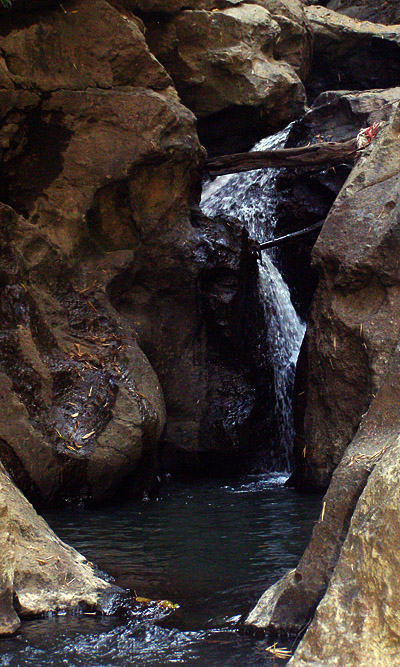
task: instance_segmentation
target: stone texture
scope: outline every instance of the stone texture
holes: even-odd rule
[[[363,90],[395,87],[400,85],[400,27],[379,25],[353,19],[321,7],[305,7],[306,16],[312,27],[314,35],[314,53],[311,73],[307,81],[307,89],[309,96],[313,99],[322,92],[329,90]]]
[[[302,354],[298,399],[304,422],[298,424],[297,465],[294,482],[306,488],[324,488],[333,476],[323,504],[320,521],[315,526],[311,540],[296,570],[267,594],[253,618],[257,627],[282,631],[297,631],[308,623],[330,580],[341,551],[355,506],[364,488],[371,470],[387,449],[397,442],[399,429],[398,394],[399,287],[397,258],[398,254],[399,150],[400,111],[396,110],[392,121],[357,164],[332,208],[315,248],[314,257],[320,273],[320,280],[312,308],[309,326]]]
[[[313,255],[314,263],[319,273],[319,283],[310,314],[309,325],[302,351],[303,361],[307,370],[298,390],[304,411],[299,413],[297,442],[295,452],[298,467],[296,473],[306,487],[326,488],[332,473],[339,462],[373,396],[385,376],[399,333],[397,242],[399,187],[399,110],[393,122],[382,131],[352,172],[334,205],[316,244]]]
[[[113,312],[105,294],[107,283],[121,267],[122,258],[98,259],[96,270],[89,272],[92,290],[79,292],[89,278],[83,274],[79,278],[37,227],[17,216],[11,208],[1,205],[0,210],[1,225],[0,244],[0,323],[1,327],[0,366],[0,456],[18,484],[31,497],[45,502],[82,497],[95,501],[113,495],[124,479],[130,479],[134,489],[139,462],[148,457],[149,475],[153,475],[158,441],[165,420],[163,399],[158,379],[129,329]],[[136,479],[137,491],[146,486],[143,479]]]
[[[148,49],[139,21],[102,0],[71,0],[67,4],[27,14],[10,12],[3,16],[0,104],[0,146],[2,218],[1,372],[0,456],[29,498],[49,502],[79,498],[97,502],[118,492],[139,494],[153,485],[159,468],[160,438],[165,422],[164,394],[168,418],[164,463],[207,468],[210,460],[236,465],[260,439],[253,437],[256,410],[261,411],[260,377],[248,345],[254,336],[249,325],[257,305],[257,264],[237,221],[208,221],[197,212],[200,187],[199,170],[203,156],[192,113],[181,104],[169,76]],[[249,308],[242,307],[246,295]]]
[[[345,141],[356,136],[359,130],[370,126],[376,122],[389,120],[400,98],[400,87],[391,89],[364,91],[330,91],[321,93],[304,116],[293,124],[286,143],[286,147],[295,147],[323,141]],[[277,206],[275,236],[281,236],[305,228],[317,221],[324,220],[350,172],[353,164],[349,163],[316,172],[316,171],[281,169],[278,175],[276,185],[279,198]],[[318,281],[317,269],[311,269],[311,253],[319,232],[316,232],[285,246],[279,253],[281,271],[291,291],[292,299],[301,316],[306,319]]]
[[[0,497],[1,515],[0,519],[1,563],[0,634],[4,635],[11,634],[17,630],[20,624],[19,618],[34,616],[49,612],[68,611],[101,610],[107,599],[116,589],[101,577],[84,557],[59,539],[18,490],[0,464]]]
[[[389,25],[396,24],[400,24],[400,7],[397,0],[385,0],[385,3],[378,0],[330,0],[327,5],[328,8],[355,19]]]
[[[397,360],[388,383],[385,397],[391,420],[385,419],[388,431],[382,433],[379,445],[384,453],[371,474],[354,512],[346,539],[326,594],[318,607],[312,623],[289,665],[293,667],[354,667],[368,667],[372,665],[387,667],[398,664],[400,657],[398,638],[399,634],[399,554],[398,547],[400,536],[399,505],[400,474],[399,415],[398,410],[394,410],[394,398],[398,398],[399,374],[398,350]]]
[[[169,20],[147,20],[147,37],[151,50],[164,65],[172,77],[182,100],[198,117],[200,138],[209,151],[227,150],[227,146],[249,146],[258,138],[281,127],[301,113],[305,100],[302,79],[307,74],[311,53],[311,38],[301,5],[293,2],[286,5],[281,2],[264,0],[257,3],[242,3],[224,9],[198,10],[185,10]],[[230,128],[229,137],[225,136],[227,124]]]

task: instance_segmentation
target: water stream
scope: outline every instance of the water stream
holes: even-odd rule
[[[272,249],[262,253],[262,262],[259,260],[259,289],[264,308],[268,334],[265,343],[266,352],[272,360],[274,369],[275,413],[278,426],[277,442],[270,445],[272,451],[280,452],[280,456],[274,456],[274,468],[278,470],[289,470],[291,466],[291,453],[294,432],[293,428],[292,395],[296,362],[306,327],[300,320],[292,304],[289,290],[280,273],[277,264],[275,251]],[[273,237],[276,222],[275,213],[276,199],[275,188],[277,169],[264,169],[222,176],[204,185],[201,205],[204,213],[210,216],[221,214],[233,216],[239,219],[247,229],[251,237],[261,243]],[[283,146],[289,132],[290,126],[280,132],[257,143],[253,149],[259,151],[276,148]]]
[[[5,667],[160,667],[172,665],[204,667],[272,667],[273,661],[266,652],[267,640],[258,640],[239,633],[235,625],[241,614],[248,612],[265,588],[279,578],[287,569],[295,566],[308,539],[319,510],[319,501],[314,497],[300,496],[282,486],[283,476],[261,476],[245,478],[233,486],[216,481],[202,481],[191,483],[167,482],[159,497],[146,502],[112,506],[101,509],[60,510],[46,513],[45,517],[58,534],[106,571],[114,575],[121,586],[134,588],[138,596],[170,600],[181,606],[159,625],[162,612],[151,609],[145,614],[128,613],[122,616],[61,616],[24,622],[17,638],[0,641],[0,666]]]
[[[237,621],[252,608],[262,592],[288,569],[295,566],[308,540],[319,511],[319,500],[314,497],[299,496],[282,485],[286,477],[276,473],[246,477],[232,485],[211,480],[186,483],[171,480],[163,486],[160,496],[147,501],[97,509],[61,510],[46,513],[45,517],[61,538],[76,548],[106,572],[114,576],[121,587],[132,590],[131,600],[120,615],[57,616],[24,622],[17,638],[0,641],[0,667],[141,667],[161,667],[172,665],[207,667],[272,667],[274,660],[266,651],[267,642],[240,634]],[[282,451],[280,470],[289,469],[293,431],[291,401],[294,369],[304,330],[291,303],[288,289],[281,277],[272,253],[265,253],[259,267],[260,285],[266,320],[269,324],[266,347],[274,362],[275,408],[279,421],[279,445]],[[274,173],[271,169],[244,174],[220,177],[206,186],[202,202],[203,210],[210,215],[221,213],[232,215],[243,221],[252,237],[261,242],[274,234]],[[140,597],[171,600],[180,606],[169,613],[153,605],[145,611],[134,606],[132,589]],[[257,144],[259,150],[281,145],[287,130]]]

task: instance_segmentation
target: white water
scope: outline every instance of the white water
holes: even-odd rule
[[[259,262],[259,286],[264,306],[265,320],[268,326],[268,335],[265,347],[273,361],[274,373],[275,409],[279,432],[279,448],[282,458],[282,464],[285,469],[290,469],[290,454],[294,435],[292,405],[292,395],[295,366],[306,327],[300,320],[291,302],[289,290],[277,267],[274,249],[262,253],[263,264]],[[206,184],[203,190],[201,205],[204,213],[210,217],[220,214],[233,216],[239,219],[247,229],[251,237],[260,242],[273,238],[276,221],[275,214],[276,199],[275,188],[277,171],[271,168],[253,171],[221,176]],[[285,141],[290,128],[286,128],[275,135],[262,140],[255,145],[253,150],[264,150],[281,147]]]

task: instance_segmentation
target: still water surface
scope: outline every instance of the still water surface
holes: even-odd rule
[[[118,584],[135,591],[138,596],[170,600],[180,605],[178,610],[164,619],[166,612],[152,608],[140,615],[131,606],[120,616],[61,616],[25,622],[17,638],[0,641],[0,665],[14,667],[157,667],[172,665],[207,667],[270,667],[274,663],[265,650],[267,642],[241,635],[235,626],[240,616],[249,611],[265,588],[279,578],[287,569],[295,566],[308,540],[320,508],[319,497],[298,495],[282,486],[282,475],[247,477],[231,486],[220,481],[167,482],[158,497],[145,502],[106,507],[102,509],[60,510],[46,513],[45,517],[61,538],[75,547],[102,569],[116,577]]]

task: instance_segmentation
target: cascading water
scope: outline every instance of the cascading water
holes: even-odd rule
[[[275,412],[279,441],[274,448],[280,452],[280,460],[274,460],[274,468],[289,470],[294,432],[292,406],[292,396],[295,366],[305,329],[291,302],[289,290],[278,269],[274,249],[263,253],[262,261],[259,261],[259,288],[263,304],[268,333],[265,347],[273,362],[274,374]],[[275,193],[276,169],[264,169],[241,173],[221,176],[204,185],[201,206],[204,213],[210,217],[223,214],[236,217],[243,223],[252,238],[261,243],[272,238],[276,222],[275,213],[276,198]],[[280,132],[257,143],[253,149],[259,151],[282,147],[289,132],[289,127]]]

